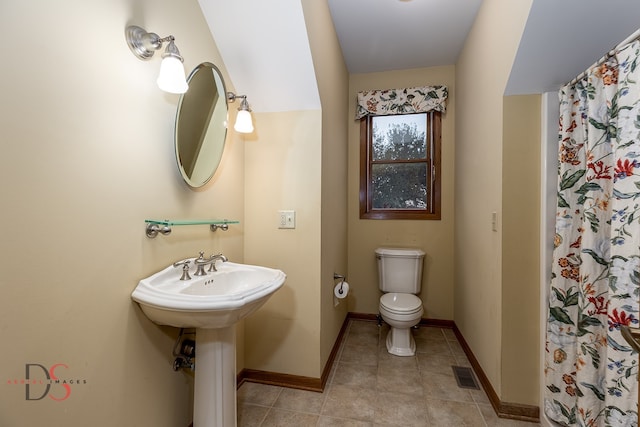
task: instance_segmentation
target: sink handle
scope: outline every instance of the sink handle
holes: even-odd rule
[[[174,269],[182,265],[183,267],[183,271],[180,280],[186,281],[187,280],[191,280],[191,278],[189,274],[189,263],[192,261],[188,259],[185,260],[176,262],[173,265]]]
[[[176,268],[182,265],[187,265],[192,261],[189,259],[183,259],[185,260],[178,261],[174,263],[173,262],[173,267]]]

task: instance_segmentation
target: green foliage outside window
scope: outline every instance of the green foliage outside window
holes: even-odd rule
[[[439,115],[437,122],[438,132],[434,132],[434,116],[439,113],[425,113],[379,116],[369,116],[363,119],[361,161],[361,217],[376,219],[439,219],[439,184],[436,180],[439,175],[436,170],[439,151]],[[434,135],[438,137],[436,142]]]
[[[372,164],[371,169],[372,203],[373,209],[427,209],[427,174],[426,113],[409,115],[374,117],[372,122],[373,126],[372,135]]]

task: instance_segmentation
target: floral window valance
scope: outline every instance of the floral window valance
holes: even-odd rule
[[[416,87],[400,89],[376,90],[359,92],[357,96],[356,121],[368,115],[389,115],[415,113],[420,113],[434,111],[445,112],[446,108],[446,99],[448,95],[448,90],[446,86],[425,86],[421,87]]]

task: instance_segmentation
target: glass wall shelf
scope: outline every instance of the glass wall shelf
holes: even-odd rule
[[[199,225],[209,225],[211,230],[215,232],[218,228],[224,231],[228,230],[229,224],[239,224],[238,220],[216,219],[194,220],[165,220],[145,219],[146,227],[146,233],[147,237],[152,238],[156,237],[159,233],[165,235],[170,234],[172,230],[171,227],[174,226]]]

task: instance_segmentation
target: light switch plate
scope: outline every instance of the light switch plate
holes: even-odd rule
[[[278,213],[278,221],[279,219],[278,228],[281,229],[295,229],[295,211],[291,210],[279,210]]]

